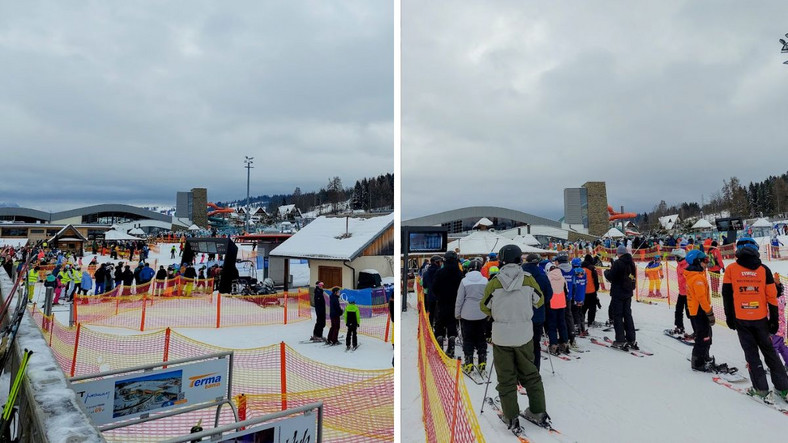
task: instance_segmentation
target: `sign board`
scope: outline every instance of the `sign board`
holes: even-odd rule
[[[317,441],[317,421],[315,415],[312,414],[308,415],[297,415],[272,423],[267,423],[262,426],[249,428],[243,431],[223,436],[222,443],[238,443],[243,442],[266,443],[313,443]]]
[[[224,397],[228,391],[229,359],[223,358],[202,361],[168,368],[82,382],[74,384],[74,389],[82,400],[88,413],[98,426],[147,414],[216,400]]]
[[[419,231],[415,232],[411,231],[408,232],[407,242],[408,252],[416,253],[445,252],[447,245],[447,232],[444,228],[443,230],[426,231]]]
[[[744,228],[742,219],[738,217],[730,217],[728,218],[717,218],[715,221],[716,226],[718,231],[723,232],[733,230],[743,230]]]

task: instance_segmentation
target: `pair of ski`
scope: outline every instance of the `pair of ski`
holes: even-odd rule
[[[673,328],[664,330],[665,335],[675,339],[689,346],[694,346],[694,339],[690,338],[691,336],[687,334],[683,333],[678,334],[674,332]]]
[[[485,370],[479,370],[478,366],[474,366],[472,370],[467,372],[463,369],[462,371],[472,382],[478,385],[488,384],[487,378],[489,373]]]
[[[654,354],[650,352],[642,350],[643,349],[635,350],[628,347],[629,346],[617,347],[613,346],[613,340],[606,336],[604,338],[604,342],[600,341],[595,337],[589,337],[591,343],[601,346],[613,349],[620,351],[626,352],[636,357],[643,358],[647,356],[653,356]]]
[[[2,416],[0,416],[0,437],[4,442],[17,441],[20,433],[19,429],[20,425],[19,420],[18,409],[15,405],[22,382],[24,376],[31,356],[34,351],[25,349],[21,360],[20,365],[10,390],[8,398],[2,410]],[[17,430],[14,437],[11,434],[10,424],[15,421]]]
[[[760,397],[751,394],[744,388],[731,384],[731,382],[727,381],[719,375],[713,377],[713,381],[718,384],[726,387],[741,394],[745,395],[758,403],[771,408],[785,415],[788,415],[788,402],[781,400],[774,400],[774,402],[770,402]],[[778,404],[775,402],[782,402],[783,404]]]
[[[734,383],[738,383],[748,381],[749,379],[738,373],[738,368],[734,367],[728,367],[727,363],[723,363],[719,365],[715,364],[713,368],[709,371],[705,371],[693,369],[693,371],[698,372],[708,372],[713,373],[715,377],[719,377],[728,382]],[[691,362],[691,357],[686,359]]]
[[[542,353],[548,354],[552,357],[555,357],[562,360],[568,361],[577,360],[581,358],[580,356],[574,355],[570,353],[571,354],[564,354],[559,352],[559,354],[551,354],[549,352],[549,348],[542,347],[541,349]],[[581,352],[586,352],[584,351],[578,351]]]
[[[562,435],[562,433],[553,427],[549,420],[543,423],[534,422],[530,420],[522,412],[518,415],[526,421],[548,431],[550,434],[558,436]],[[491,407],[502,421],[504,420],[504,415],[500,405],[500,398],[496,397],[494,400],[492,397],[485,397],[485,403]],[[524,428],[521,425],[509,430],[518,438],[521,443],[531,443],[532,441],[527,435]]]
[[[355,352],[358,348],[361,345],[359,344],[355,345],[357,346],[351,347],[346,347],[345,352]]]

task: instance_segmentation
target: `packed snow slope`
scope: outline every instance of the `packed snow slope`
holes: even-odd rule
[[[715,383],[711,374],[692,372],[688,359],[693,348],[663,334],[663,330],[673,326],[674,309],[666,304],[645,304],[632,301],[632,307],[638,342],[643,350],[654,352],[654,356],[639,358],[620,351],[592,344],[588,339],[578,338],[578,343],[587,353],[578,353],[580,360],[565,361],[555,358],[541,361],[541,374],[546,393],[547,410],[561,435],[553,435],[526,422],[526,432],[534,442],[568,441],[587,442],[696,442],[782,441],[788,428],[788,417],[748,397]],[[402,442],[425,442],[421,395],[418,382],[417,317],[415,294],[409,293],[408,312],[402,313],[402,405]],[[735,331],[730,330],[722,323],[713,327],[711,353],[717,360],[739,368],[743,375],[748,376],[744,357]],[[480,426],[487,442],[514,442],[518,441],[486,405],[483,413],[479,415]],[[466,384],[475,411],[479,412],[482,406],[485,386],[476,385],[466,378]],[[610,298],[606,292],[599,295],[604,309],[597,312],[597,321],[605,322]],[[767,261],[766,265],[783,275],[788,275],[788,262]],[[614,337],[614,333],[591,328],[591,335]],[[495,372],[487,395],[497,396]],[[520,407],[523,411],[528,405],[526,396],[518,395]],[[736,384],[746,388],[752,385],[747,381]],[[492,360],[491,345],[487,357]]]

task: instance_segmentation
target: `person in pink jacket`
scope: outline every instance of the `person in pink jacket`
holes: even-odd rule
[[[779,274],[775,272],[774,277],[777,288],[779,323],[779,327],[776,334],[771,335],[772,344],[777,354],[781,356],[787,369],[788,367],[788,347],[785,342],[787,331],[785,312],[786,300],[783,294],[784,288]]]
[[[553,293],[550,303],[547,310],[547,331],[550,345],[549,352],[554,355],[558,355],[558,352],[569,353],[568,338],[568,334],[565,316],[565,310],[567,306],[567,285],[560,268],[556,267],[551,263],[547,262],[544,269],[550,282]]]

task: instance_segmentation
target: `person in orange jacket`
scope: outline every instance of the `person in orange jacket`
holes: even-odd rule
[[[709,354],[710,347],[712,343],[712,327],[715,323],[715,318],[711,303],[711,298],[706,270],[709,262],[707,255],[699,250],[692,250],[686,256],[687,268],[683,271],[686,281],[688,310],[695,329],[695,338],[692,352],[691,363],[692,370],[707,372],[716,371],[716,366],[714,360]]]
[[[661,290],[661,282],[664,277],[661,263],[659,255],[655,255],[645,268],[645,274],[649,282],[649,290],[648,297],[662,297]]]
[[[497,255],[494,251],[488,254],[488,261],[482,266],[481,273],[485,278],[489,279],[490,275],[489,271],[491,267],[496,266],[494,267],[499,267],[499,262],[497,259]]]
[[[768,402],[772,400],[764,368],[759,353],[763,355],[764,360],[770,371],[772,381],[779,396],[785,399],[788,395],[788,376],[775,351],[768,334],[778,332],[779,323],[778,304],[775,281],[771,270],[761,263],[757,243],[751,237],[743,237],[736,242],[736,261],[726,267],[724,275],[722,293],[727,325],[731,329],[736,330],[748,365],[750,378],[754,384],[747,394],[759,397]]]

